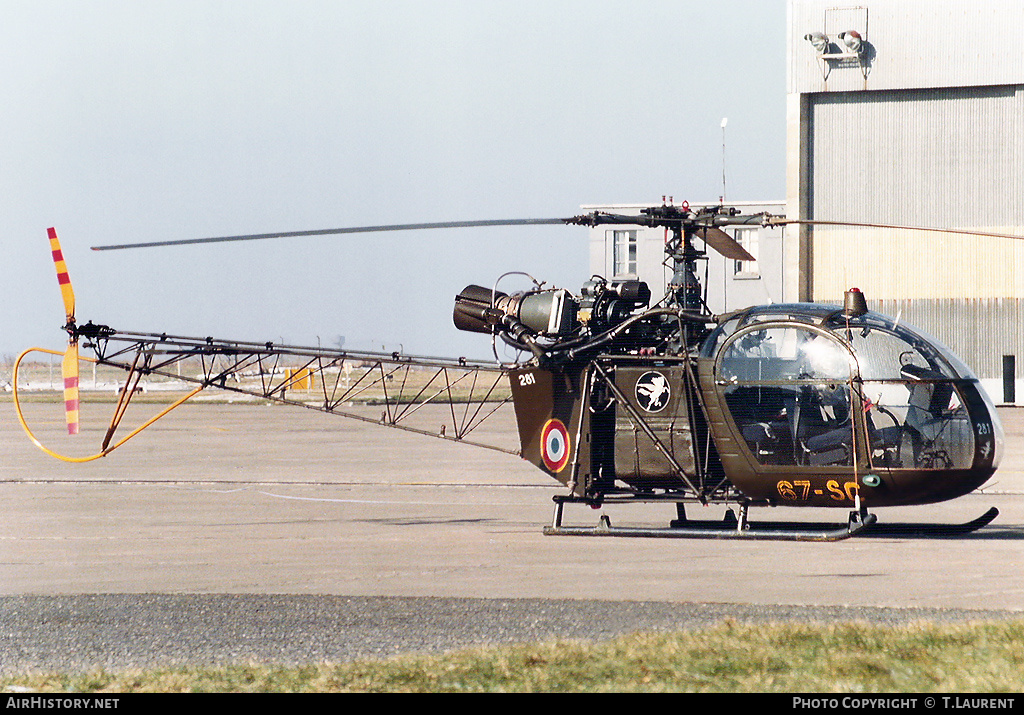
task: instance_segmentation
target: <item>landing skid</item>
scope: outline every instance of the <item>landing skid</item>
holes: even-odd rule
[[[685,518],[682,504],[678,504],[680,519],[674,520],[669,528],[640,528],[612,526],[609,518],[605,515],[601,516],[596,526],[565,526],[561,523],[564,504],[574,499],[556,497],[552,524],[544,529],[544,535],[573,536],[601,536],[709,539],[729,539],[834,542],[849,538],[862,532],[876,522],[876,516],[868,513],[850,512],[848,524],[840,527],[834,525],[824,526],[813,524],[792,524],[780,525],[768,523],[752,524],[746,519],[746,507],[741,505],[739,519],[730,511],[722,522],[702,521],[690,521]]]
[[[808,522],[773,522],[751,523],[746,519],[746,508],[741,505],[739,519],[730,510],[723,521],[691,521],[686,519],[683,504],[677,505],[680,518],[671,522],[668,528],[620,527],[612,526],[610,519],[602,514],[596,526],[566,526],[561,523],[565,502],[575,502],[572,498],[556,497],[552,523],[543,530],[545,535],[568,536],[597,536],[765,540],[788,541],[833,542],[856,536],[948,537],[964,535],[978,530],[992,522],[999,512],[994,506],[975,520],[959,524],[901,523],[878,524],[876,515],[864,512],[851,511],[846,526]]]
[[[991,523],[999,513],[997,508],[991,507],[986,513],[971,521],[959,524],[906,523],[876,524],[864,533],[868,536],[958,536],[974,532]]]
[[[998,508],[992,507],[982,515],[970,521],[956,524],[940,523],[883,523],[876,522],[863,529],[859,534],[862,538],[911,537],[937,538],[962,536],[976,531],[988,525],[999,515]],[[778,522],[772,525],[783,529],[802,526],[806,528],[828,528],[829,524],[813,523],[806,523]]]

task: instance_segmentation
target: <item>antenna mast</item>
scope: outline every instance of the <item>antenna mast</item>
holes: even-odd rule
[[[728,120],[727,118],[723,118],[721,122],[722,136],[722,188],[721,203],[724,204],[726,200],[726,149],[725,132]]]

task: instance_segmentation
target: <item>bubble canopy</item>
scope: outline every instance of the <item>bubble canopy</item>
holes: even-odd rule
[[[776,358],[778,363],[769,374],[762,373],[761,379],[787,379],[802,378],[847,380],[856,375],[865,380],[905,379],[908,371],[932,379],[977,380],[970,368],[938,341],[883,314],[872,312],[848,319],[836,306],[817,304],[778,304],[752,308],[729,316],[710,334],[702,349],[702,357],[714,357],[729,338],[742,330],[745,334],[731,344],[722,359],[718,378],[730,379],[729,372],[737,369],[736,361],[760,358]],[[795,367],[805,371],[792,374],[787,370]],[[764,323],[763,330],[753,329]],[[787,364],[799,360],[799,365]]]
[[[738,445],[746,447],[746,457],[757,469],[829,472],[864,467],[886,474],[977,472],[980,480],[993,471],[1003,452],[1003,434],[996,410],[972,371],[940,342],[911,327],[873,311],[851,317],[835,306],[816,304],[783,304],[757,307],[726,316],[706,340],[700,356],[713,365],[715,389],[735,431]],[[950,491],[935,479],[920,482],[920,497],[927,500]]]

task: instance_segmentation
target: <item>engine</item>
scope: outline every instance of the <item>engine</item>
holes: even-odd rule
[[[652,293],[645,282],[637,280],[608,281],[596,276],[583,285],[578,297],[563,289],[539,289],[509,294],[475,285],[468,286],[456,296],[453,317],[454,324],[460,330],[497,335],[514,347],[530,351],[539,357],[550,358],[562,355],[576,356],[586,346],[609,343],[613,331],[637,316],[637,311],[648,307]]]

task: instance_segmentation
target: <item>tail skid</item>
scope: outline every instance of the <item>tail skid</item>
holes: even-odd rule
[[[107,455],[124,444],[202,390],[204,386],[199,387],[177,401],[112,445],[110,443],[123,415],[133,391],[126,385],[107,431],[100,451],[92,455],[79,457],[67,456],[47,447],[35,435],[29,426],[22,410],[18,387],[19,370],[21,363],[26,356],[33,353],[44,353],[54,355],[64,355],[64,363],[68,362],[68,354],[42,348],[30,348],[19,355],[15,362],[13,372],[13,395],[15,407],[19,422],[30,440],[42,451],[52,457],[70,463],[83,463],[93,461]],[[75,389],[76,398],[75,413],[75,431],[71,432],[69,419],[69,434],[78,434],[77,383]],[[78,356],[77,345],[74,353],[76,377]],[[81,358],[94,363],[99,361],[89,358]]]

